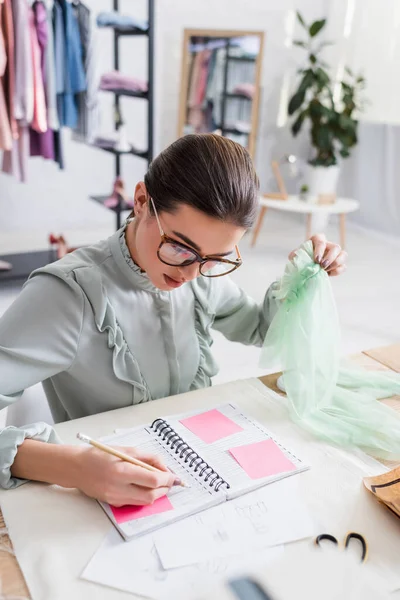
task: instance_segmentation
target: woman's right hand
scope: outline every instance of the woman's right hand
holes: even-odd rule
[[[142,453],[135,448],[121,447],[116,448],[125,453],[157,468],[163,472],[154,472],[130,463],[93,447],[83,448],[77,457],[77,468],[75,474],[76,486],[88,496],[108,503],[116,507],[126,505],[144,505],[151,504],[158,498],[166,494],[171,486],[179,484],[179,479],[165,467],[158,457]]]

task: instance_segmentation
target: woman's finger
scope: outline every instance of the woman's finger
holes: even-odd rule
[[[169,487],[164,487],[152,489],[148,489],[132,486],[130,491],[128,489],[128,495],[126,499],[128,500],[127,504],[146,505],[151,504],[161,497],[166,495],[169,491]]]
[[[335,270],[339,267],[345,264],[348,256],[346,251],[341,251],[339,255],[337,257],[326,269],[326,270],[329,274],[330,272]]]
[[[144,462],[159,469],[163,471],[169,471],[169,470],[163,462],[161,458],[159,456],[151,454],[141,454],[136,456],[138,458]]]
[[[314,251],[314,259],[316,263],[321,263],[321,261],[325,253],[327,243],[326,242],[326,238],[324,234],[316,234],[310,238],[313,243]]]
[[[322,268],[326,269],[335,261],[342,251],[341,247],[339,245],[335,244],[328,243],[326,248],[325,253],[320,264]]]
[[[169,471],[165,465],[162,460],[159,456],[147,453],[142,452],[136,448],[132,447],[125,447],[120,449],[121,451],[148,464],[157,468],[163,471]]]
[[[133,465],[125,461],[121,461],[116,467],[118,475],[122,484],[132,484],[148,488],[157,488],[172,487],[177,476],[170,471],[151,471],[139,466]]]
[[[331,277],[337,276],[341,274],[346,271],[347,267],[346,265],[342,265],[335,269],[335,270],[328,272],[328,275]]]
[[[116,497],[113,501],[109,503],[116,507],[119,507],[127,505],[138,506],[142,506],[149,505],[159,498],[166,495],[170,488],[158,488],[154,490],[144,489],[134,486],[129,489],[124,491]]]

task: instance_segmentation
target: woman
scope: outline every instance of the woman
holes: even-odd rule
[[[135,190],[135,214],[119,232],[94,246],[80,249],[33,274],[14,303],[0,321],[0,409],[15,402],[26,387],[42,382],[55,421],[60,422],[208,386],[218,369],[211,354],[211,326],[231,340],[261,346],[276,309],[273,283],[260,307],[225,275],[241,265],[239,243],[246,230],[252,226],[257,211],[258,181],[251,159],[243,147],[221,136],[207,134],[182,137],[153,160],[143,182],[138,183]],[[30,479],[78,488],[88,495],[115,505],[150,503],[163,494],[176,482],[173,475],[154,457],[145,456],[130,448],[130,453],[159,467],[164,473],[156,474],[120,461],[96,449],[56,444],[57,438],[52,428],[43,422],[18,429],[9,426],[0,432],[0,486],[10,488]],[[344,270],[345,254],[338,246],[326,242],[323,236],[314,236],[315,259],[333,276]]]

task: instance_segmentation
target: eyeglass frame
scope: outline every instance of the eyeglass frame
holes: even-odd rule
[[[214,278],[224,276],[230,274],[240,267],[243,263],[241,255],[238,246],[235,244],[235,248],[237,255],[237,259],[234,261],[213,255],[208,255],[203,257],[195,250],[186,244],[179,242],[165,234],[158,215],[153,198],[149,196],[157,222],[161,238],[161,242],[157,250],[158,259],[164,264],[180,268],[189,266],[197,262],[200,263],[199,272],[204,277]],[[160,257],[160,248],[166,243],[172,243],[185,249],[188,250],[195,255],[193,261],[185,265],[175,265],[168,263]],[[219,262],[232,265],[233,267],[231,271],[215,275],[204,275],[201,270],[202,265],[210,261]]]

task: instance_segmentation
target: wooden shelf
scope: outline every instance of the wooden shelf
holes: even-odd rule
[[[253,99],[244,94],[239,93],[227,92],[223,95],[228,98],[235,99],[246,100],[251,102],[252,100]]]
[[[97,149],[105,151],[115,155],[115,156],[132,155],[148,160],[148,151],[146,150],[143,151],[132,148],[130,150],[126,151],[119,151],[111,147],[103,147],[102,145],[92,144],[92,148],[93,147]]]
[[[231,61],[244,62],[251,63],[255,63],[256,59],[256,58],[251,57],[231,56],[228,55],[227,59]]]
[[[137,98],[142,99],[148,99],[148,92],[132,91],[118,88],[108,89],[101,89],[100,87],[100,91],[105,92],[113,93],[117,96],[124,96]]]

